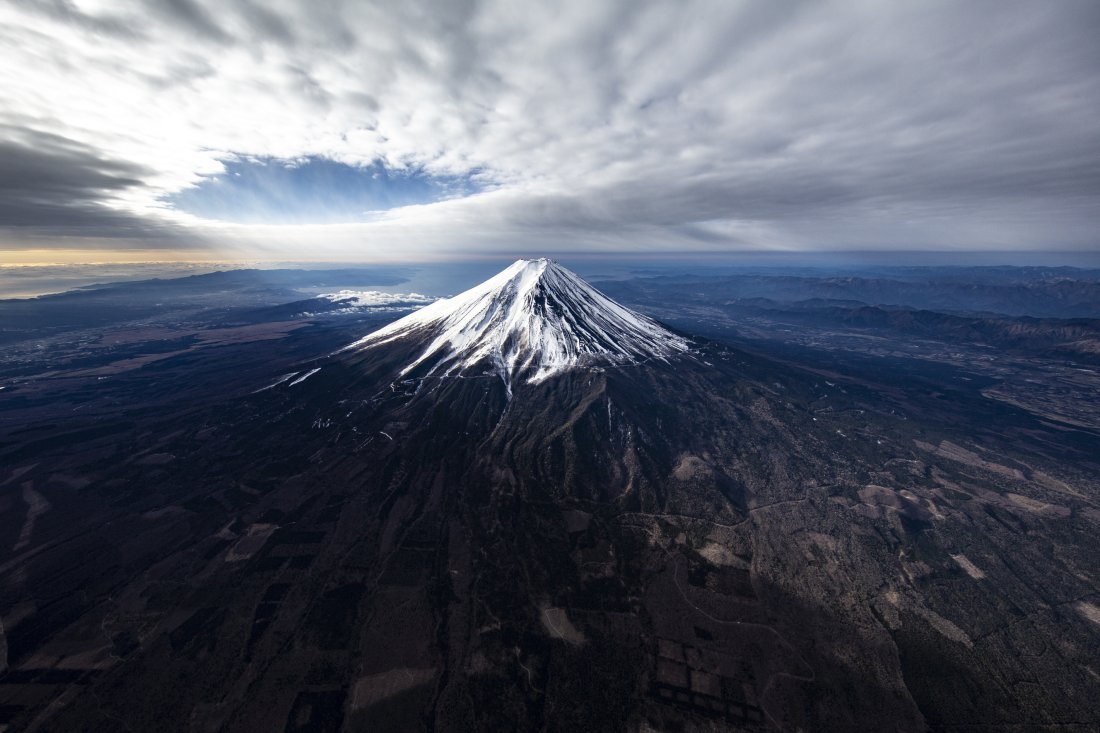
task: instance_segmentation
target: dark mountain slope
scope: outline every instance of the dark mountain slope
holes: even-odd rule
[[[922,385],[903,388],[795,368],[702,339],[661,360],[577,363],[546,379],[504,379],[490,358],[449,377],[401,375],[427,348],[422,336],[340,353],[298,367],[291,378],[223,404],[129,415],[131,424],[19,460],[28,470],[1,480],[40,487],[55,507],[1,571],[10,672],[0,682],[63,688],[65,705],[24,702],[5,713],[17,729],[142,730],[916,730],[978,724],[1008,730],[1082,728],[1094,725],[1097,590],[1097,436],[1046,425],[1009,406]],[[93,477],[69,507],[55,478],[79,473]],[[16,521],[2,535],[14,545],[22,532]]]

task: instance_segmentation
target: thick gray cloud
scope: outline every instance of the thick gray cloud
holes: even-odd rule
[[[0,188],[0,243],[42,236],[140,237],[151,246],[178,247],[182,232],[233,251],[289,256],[304,252],[369,258],[397,253],[598,249],[1091,249],[1100,244],[1100,6],[1091,0],[934,2],[601,2],[523,3],[483,0],[408,3],[170,0],[126,3],[89,1],[0,2]],[[481,192],[464,198],[398,209],[339,227],[247,227],[197,219],[164,204],[181,190],[225,171],[220,161],[251,158],[322,158],[365,167],[374,163],[448,177],[477,177]]]
[[[95,149],[60,136],[27,130],[11,131],[0,143],[0,221],[8,229],[31,228],[42,234],[67,234],[73,227],[101,237],[121,237],[146,236],[155,232],[159,237],[170,237],[169,228],[134,213],[113,207],[112,203],[128,190],[142,187],[142,176],[149,174],[149,170],[135,163],[101,158]]]

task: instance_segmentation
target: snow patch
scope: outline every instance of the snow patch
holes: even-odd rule
[[[303,382],[307,379],[315,374],[320,371],[320,367],[311,370],[307,372],[290,383],[288,386],[292,387]]]
[[[274,382],[252,393],[255,394],[271,389],[294,377],[299,372],[290,372],[292,373],[285,374],[281,376]]]

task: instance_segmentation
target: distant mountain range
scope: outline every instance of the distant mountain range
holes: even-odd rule
[[[665,276],[618,282],[601,283],[601,287],[616,297],[633,298],[648,293],[675,288],[674,292],[714,303],[729,299],[765,298],[775,301],[793,302],[813,299],[855,301],[868,305],[913,308],[959,313],[976,313],[1053,318],[1100,318],[1100,278],[1092,271],[1075,271],[1070,268],[1045,269],[1035,268],[994,268],[990,273],[984,268],[934,268],[929,271],[910,269],[877,277],[855,276],[764,274],[742,274],[726,276]]]

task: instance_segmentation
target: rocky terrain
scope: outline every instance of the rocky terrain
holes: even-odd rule
[[[159,334],[117,328],[85,339],[43,370],[28,359],[8,365],[0,400],[0,621],[0,724],[10,730],[948,730],[1091,730],[1100,724],[1093,701],[1100,695],[1100,432],[987,395],[993,379],[941,360],[776,344],[683,308],[673,320],[687,348],[657,360],[585,361],[543,380],[503,379],[490,361],[450,376],[405,372],[426,350],[423,334],[364,349],[339,349],[395,316],[391,312],[325,316],[299,306],[233,312],[234,323]]]

